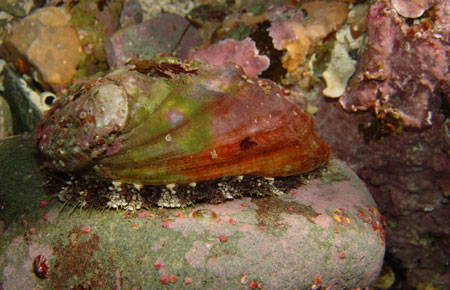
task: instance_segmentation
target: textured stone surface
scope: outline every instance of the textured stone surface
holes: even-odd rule
[[[3,209],[0,214],[0,283],[4,289],[41,287],[45,289],[63,289],[80,285],[86,287],[90,284],[95,288],[101,285],[106,289],[162,289],[166,287],[201,289],[247,289],[261,282],[263,289],[308,289],[320,280],[322,285],[334,289],[365,287],[375,280],[382,264],[384,249],[380,218],[373,200],[365,187],[352,171],[338,160],[331,160],[327,172],[320,179],[278,198],[245,198],[215,205],[200,204],[188,208],[172,210],[157,208],[135,212],[64,210],[60,211],[61,203],[54,201],[47,203],[48,198],[41,189],[42,173],[35,168],[40,165],[35,156],[36,151],[30,136],[19,136],[0,141],[0,159],[3,165],[0,169],[0,202]],[[51,268],[47,279],[39,279],[32,273],[32,263],[37,255],[45,256]],[[216,212],[217,218],[194,219],[193,211],[206,209]]]
[[[13,127],[15,134],[18,134],[26,132],[33,132],[38,124],[42,119],[42,115],[45,110],[49,109],[51,103],[47,98],[47,94],[41,94],[31,86],[29,82],[24,78],[8,63],[4,68],[2,75],[3,75],[4,97],[8,103],[12,113]]]
[[[406,130],[401,135],[384,137],[382,142],[365,143],[358,130],[358,125],[372,117],[369,113],[358,115],[345,112],[337,102],[331,102],[321,99],[316,117],[316,131],[332,146],[334,154],[348,162],[355,171],[365,182],[381,209],[389,225],[387,239],[388,252],[396,259],[401,269],[397,274],[397,282],[407,289],[413,289],[420,282],[433,283],[447,289],[450,271],[446,263],[450,248],[448,242],[450,238],[450,214],[449,197],[450,187],[448,176],[450,176],[449,137],[441,114],[433,115],[433,126],[421,132]]]
[[[125,64],[129,60],[137,58],[145,59],[149,59],[156,54],[164,52],[169,53],[173,53],[182,58],[185,56],[190,46],[201,44],[201,39],[186,19],[178,15],[167,13],[136,25],[129,26],[117,31],[105,44],[106,55],[108,64],[112,67]]]
[[[268,68],[270,64],[270,59],[264,55],[260,55],[254,41],[247,37],[243,41],[238,41],[231,39],[224,40],[216,44],[189,54],[189,57],[195,59],[206,62],[213,65],[224,67],[226,63],[234,63],[240,65],[245,73],[246,74],[251,77],[257,77],[262,72]]]
[[[38,79],[45,84],[56,85],[67,85],[72,79],[81,60],[81,47],[76,33],[69,25],[70,18],[63,8],[50,7],[40,9],[23,19],[13,25],[9,34],[4,40],[4,45],[8,52],[9,58],[14,61],[21,71],[26,72],[36,71],[38,75]]]
[[[0,138],[7,136],[11,136],[13,133],[13,127],[12,118],[8,103],[7,103],[5,99],[0,95]]]
[[[143,14],[142,7],[139,1],[140,0],[130,0],[125,2],[120,17],[120,24],[122,28],[129,26],[138,24],[142,22],[143,20]]]
[[[0,59],[0,138],[13,135],[13,125],[11,112],[9,106],[7,102],[3,97],[4,93],[4,89],[2,76],[6,63],[3,59]]]
[[[402,119],[404,126],[422,129],[430,125],[434,108],[440,101],[440,90],[445,87],[450,88],[450,77],[448,69],[450,50],[450,2],[442,0],[436,2],[431,12],[434,16],[423,19],[423,22],[411,22],[396,13],[389,1],[379,1],[371,6],[368,17],[368,43],[363,55],[359,61],[357,71],[349,84],[348,92],[340,98],[340,102],[344,109],[351,111],[360,111],[371,110],[384,113],[397,115]]]
[[[35,5],[33,0],[0,0],[0,10],[3,11],[7,12],[17,17],[23,17],[30,13],[31,9],[33,9]]]
[[[392,10],[380,8],[389,2],[378,2],[371,7],[369,37],[378,37],[370,41],[361,66],[380,76],[378,80],[370,77],[351,87],[341,104],[317,97],[319,111],[316,116],[316,130],[331,146],[335,155],[346,161],[365,182],[380,207],[388,222],[387,251],[395,262],[390,266],[396,266],[397,285],[403,289],[414,289],[421,283],[430,283],[445,289],[450,289],[450,269],[447,264],[450,253],[450,207],[449,203],[450,189],[450,155],[449,114],[448,107],[450,93],[448,67],[448,58],[450,29],[448,11],[449,1],[437,1],[433,11],[435,17],[425,19],[431,21],[430,26],[403,20]],[[393,119],[384,118],[386,109],[403,111],[402,117],[412,117],[403,123],[403,132],[394,136],[384,133]],[[344,101],[359,106],[375,106],[375,113],[347,113],[339,107]],[[371,125],[371,133],[380,135],[374,139],[366,138],[367,128],[361,131],[367,124]],[[411,32],[425,29],[421,33],[403,34],[404,29]],[[420,130],[405,127],[410,127],[423,126]],[[360,68],[359,74],[364,75],[364,69]],[[405,56],[400,51],[409,51]],[[379,63],[383,69],[376,68]],[[376,31],[384,33],[385,37]]]

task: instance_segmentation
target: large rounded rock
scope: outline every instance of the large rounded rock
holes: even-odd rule
[[[9,33],[5,38],[4,45],[10,59],[14,61],[18,66],[20,70],[27,71],[29,65],[31,70],[37,72],[39,80],[44,84],[59,86],[67,85],[75,75],[77,66],[80,64],[82,51],[77,34],[73,28],[69,26],[70,17],[66,11],[62,8],[52,7],[43,8],[13,24]]]
[[[245,198],[214,205],[201,204],[181,209],[154,208],[137,212],[61,209],[62,204],[54,200],[47,205],[48,198],[42,190],[42,177],[32,138],[25,136],[0,140],[0,205],[2,209],[0,216],[0,282],[3,289],[65,289],[78,286],[109,289],[161,289],[165,288],[212,289],[303,289],[320,286],[335,289],[365,287],[374,282],[382,264],[384,252],[384,237],[383,222],[368,191],[352,171],[340,161],[331,159],[326,173],[319,178],[281,197],[259,198]]]

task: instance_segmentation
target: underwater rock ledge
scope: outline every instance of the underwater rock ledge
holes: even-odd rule
[[[190,289],[247,289],[255,284],[267,289],[308,289],[315,285],[335,289],[365,287],[374,282],[382,265],[384,253],[384,236],[383,221],[372,198],[362,182],[342,161],[330,159],[327,170],[320,178],[279,197],[253,198],[247,197],[218,204],[201,204],[181,209],[168,209],[154,208],[132,212],[109,210],[74,210],[68,207],[61,210],[61,203],[46,196],[42,186],[44,177],[32,136],[16,136],[0,140],[0,202],[2,209],[0,216],[0,284],[3,289],[23,288],[64,289],[70,287],[141,289],[185,288]],[[48,266],[48,271],[38,272],[33,266],[33,262],[43,269]]]

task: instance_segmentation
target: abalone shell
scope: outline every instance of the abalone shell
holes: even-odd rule
[[[246,175],[268,177],[288,176],[311,171],[327,161],[330,156],[330,147],[316,135],[313,129],[313,118],[285,99],[278,85],[270,80],[247,77],[239,66],[230,64],[224,68],[198,62],[184,61],[171,57],[159,56],[151,60],[141,61],[111,71],[103,76],[87,82],[71,95],[56,101],[52,109],[45,114],[45,119],[38,128],[37,144],[44,157],[46,167],[52,170],[78,175],[95,176],[132,184],[151,185],[190,183],[230,176]]]

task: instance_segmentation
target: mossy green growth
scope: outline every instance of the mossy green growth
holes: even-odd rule
[[[224,38],[225,39],[233,39],[238,41],[242,40],[247,37],[250,33],[251,31],[251,27],[246,26],[243,22],[237,22],[233,28]]]
[[[25,135],[23,136],[17,136],[0,139],[0,159],[2,163],[0,167],[0,221],[3,221],[5,229],[9,229],[8,234],[13,235],[18,232],[23,234],[24,228],[18,225],[22,219],[30,221],[39,219],[45,210],[39,207],[39,202],[47,198],[46,197],[42,186],[43,174],[38,168],[39,164],[37,150],[32,141],[32,135]],[[9,235],[4,235],[2,240],[8,239]],[[33,160],[30,156],[36,157]]]
[[[71,18],[70,25],[78,32],[80,43],[84,50],[81,63],[78,70],[76,77],[85,77],[100,72],[106,71],[108,67],[104,58],[104,54],[101,53],[103,49],[103,43],[107,38],[104,33],[103,29],[105,24],[98,21],[97,17],[100,11],[104,9],[108,9],[113,17],[119,17],[122,7],[121,1],[113,1],[109,3],[107,7],[103,7],[104,5],[102,0],[96,0],[92,1],[84,0],[80,0],[77,4],[70,9]]]
[[[331,56],[336,40],[333,38],[318,47],[315,53],[315,58],[313,62],[313,72],[314,76],[319,77],[321,77],[323,72],[326,70],[331,60]]]
[[[321,174],[320,179],[321,183],[326,184],[331,184],[335,182],[343,181],[347,181],[351,179],[348,175],[350,172],[347,171],[347,168],[340,167],[336,167],[334,162],[333,165],[328,164],[326,174]]]

